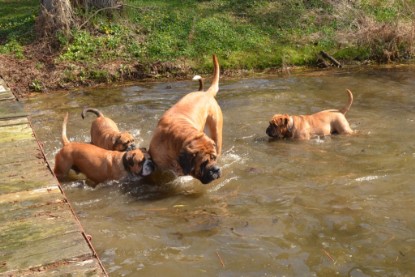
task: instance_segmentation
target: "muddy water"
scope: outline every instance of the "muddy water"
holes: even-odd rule
[[[131,184],[105,183],[92,190],[81,181],[65,182],[63,186],[81,221],[111,276],[387,276],[415,275],[415,139],[415,72],[407,69],[384,69],[375,71],[333,72],[325,75],[270,77],[235,80],[222,80],[217,98],[224,115],[224,152],[219,162],[223,170],[222,178],[206,186],[188,178],[181,178],[170,184],[150,184],[140,181]],[[118,123],[120,129],[131,130],[141,146],[147,147],[153,130],[161,114],[187,92],[197,89],[197,84],[191,81],[163,83],[139,83],[125,87],[82,91],[63,94],[44,95],[24,102],[30,111],[37,135],[43,141],[47,155],[51,162],[60,145],[61,122],[65,112],[69,112],[68,136],[74,141],[88,141],[92,114],[85,121],[80,118],[81,107],[91,106],[99,109]],[[346,87],[354,92],[354,102],[347,117],[357,135],[318,138],[305,142],[283,141],[269,141],[265,133],[269,118],[275,113],[306,114],[329,108],[342,108],[347,100]]]

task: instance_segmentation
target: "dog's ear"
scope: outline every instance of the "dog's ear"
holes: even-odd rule
[[[116,135],[118,136],[113,136],[112,141],[112,143],[114,146],[120,143],[121,142],[120,139],[121,139],[121,135]]]
[[[178,159],[179,164],[182,169],[184,175],[189,175],[193,170],[195,166],[194,161],[194,159],[196,155],[188,151],[185,150],[181,152]]]
[[[288,126],[289,119],[286,117],[283,119],[284,126]]]
[[[131,153],[127,152],[127,162],[130,167],[133,167],[134,165],[134,158],[136,154],[137,153]]]

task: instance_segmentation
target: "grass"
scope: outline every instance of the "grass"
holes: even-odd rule
[[[0,2],[0,53],[5,54],[13,54],[18,58],[24,58],[23,51],[23,46],[33,41],[34,37],[33,33],[35,19],[40,9],[38,0],[22,0],[16,1],[8,0],[4,0]]]
[[[55,61],[67,65],[63,75],[66,80],[81,81],[88,79],[108,82],[122,78],[125,72],[131,74],[131,64],[151,65],[157,63],[185,64],[188,69],[192,69],[200,73],[211,70],[211,54],[216,53],[220,58],[222,68],[232,70],[257,70],[295,65],[315,65],[318,59],[318,53],[323,50],[344,62],[370,60],[387,61],[411,58],[415,55],[414,43],[415,29],[415,0],[370,0],[352,1],[296,0],[279,1],[263,0],[250,1],[242,0],[212,0],[208,1],[186,0],[124,0],[125,5],[122,10],[111,13],[99,13],[89,19],[93,11],[86,14],[80,10],[76,10],[81,22],[88,20],[82,29],[74,29],[70,38],[59,37],[59,54]],[[0,53],[8,53],[24,59],[24,46],[34,41],[33,28],[36,16],[39,12],[39,0],[0,0]],[[117,63],[115,72],[108,72],[102,65]],[[71,68],[77,69],[71,72]]]

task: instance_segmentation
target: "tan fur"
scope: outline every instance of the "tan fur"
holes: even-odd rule
[[[92,122],[91,127],[91,143],[99,147],[109,150],[122,151],[126,151],[129,147],[135,150],[134,141],[134,137],[130,133],[126,132],[120,132],[115,122],[109,118],[106,117],[100,112],[96,109],[89,108],[85,108],[81,115],[84,119],[87,112],[91,112],[97,115],[97,118]]]
[[[110,180],[119,180],[128,176],[129,174],[145,176],[151,174],[153,167],[152,162],[146,158],[144,153],[138,149],[125,152],[113,151],[104,149],[91,144],[74,142],[70,142],[67,138],[66,132],[66,128],[68,117],[66,113],[62,127],[62,138],[63,148],[56,154],[54,172],[60,181],[66,177],[70,169],[81,172],[87,176],[87,178],[94,182],[95,184]]]
[[[348,102],[345,107],[339,110],[332,109],[323,111],[310,115],[291,116],[287,114],[275,114],[270,121],[269,126],[266,131],[267,135],[276,138],[289,138],[307,140],[316,136],[326,136],[332,134],[352,134],[353,131],[344,115],[349,111],[353,101],[353,95],[351,91],[347,90],[349,98]]]
[[[202,181],[202,183],[207,183],[220,177],[220,170],[216,164],[217,157],[221,154],[222,146],[222,135],[223,119],[221,110],[215,98],[219,88],[219,65],[216,56],[213,56],[214,70],[214,74],[211,86],[206,92],[202,91],[192,92],[186,95],[168,110],[163,115],[159,121],[150,143],[149,152],[157,167],[162,170],[172,170],[179,176],[186,175],[190,175]],[[210,132],[210,137],[204,133],[205,125]]]

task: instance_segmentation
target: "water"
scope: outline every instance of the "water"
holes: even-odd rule
[[[223,154],[218,161],[224,171],[221,178],[206,186],[188,178],[181,178],[170,185],[128,184],[110,182],[93,189],[78,181],[64,183],[63,187],[87,233],[92,236],[94,246],[111,276],[389,276],[411,276],[415,274],[415,223],[414,219],[415,199],[415,143],[414,138],[415,116],[415,72],[410,69],[380,69],[371,71],[344,71],[325,74],[318,72],[307,76],[293,75],[234,80],[221,80],[217,98],[224,115],[224,134]],[[120,129],[129,130],[134,134],[140,146],[147,147],[160,115],[186,93],[197,89],[197,83],[189,81],[162,83],[138,83],[123,87],[78,91],[69,93],[44,95],[24,101],[30,113],[36,134],[43,143],[48,158],[53,165],[53,157],[60,147],[61,124],[65,111],[69,112],[68,137],[75,141],[88,141],[91,115],[82,121],[80,114],[83,107],[88,106],[97,108],[118,123]],[[356,135],[319,138],[308,141],[269,141],[265,133],[269,120],[274,113],[307,114],[330,108],[342,108],[347,102],[346,87],[354,93],[354,102],[347,116],[352,128],[357,131]]]

